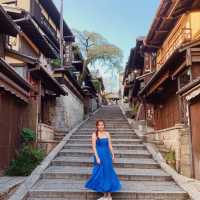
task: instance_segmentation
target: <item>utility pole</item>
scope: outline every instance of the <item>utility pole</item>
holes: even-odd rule
[[[61,64],[61,68],[63,68],[63,63],[64,63],[63,59],[64,61],[63,56],[64,58],[63,51],[63,44],[64,46],[63,41],[64,43],[63,36],[63,0],[61,0],[60,15],[60,56]]]

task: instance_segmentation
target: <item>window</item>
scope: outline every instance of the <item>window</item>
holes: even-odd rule
[[[23,78],[26,80],[27,78],[27,74],[26,67],[25,66],[21,66],[19,67],[15,67],[15,71]]]
[[[190,68],[186,70],[181,74],[180,75],[178,78],[178,85],[179,89],[180,89],[190,82],[192,80],[191,73],[191,68]]]
[[[17,37],[8,36],[8,41],[7,39],[8,42],[7,43],[9,48],[12,49],[18,50],[16,49],[17,47]]]

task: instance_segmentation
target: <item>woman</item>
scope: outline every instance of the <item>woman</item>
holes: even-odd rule
[[[91,177],[86,181],[85,186],[86,188],[91,189],[97,192],[103,192],[104,194],[105,195],[98,200],[112,200],[111,193],[120,190],[122,186],[115,171],[113,167],[112,161],[114,161],[114,154],[111,142],[111,137],[109,133],[105,131],[105,124],[103,120],[98,120],[96,123],[96,128],[97,128],[96,132],[93,132],[92,137],[92,148],[94,153],[93,157],[94,161],[93,165],[94,164]]]

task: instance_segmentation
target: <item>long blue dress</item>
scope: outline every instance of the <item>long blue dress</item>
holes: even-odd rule
[[[112,155],[109,148],[109,143],[108,138],[98,138],[96,141],[96,147],[97,153],[100,159],[100,164],[97,163],[95,155],[93,155],[93,166],[92,173],[91,177],[87,180],[84,186],[85,188],[93,190],[97,192],[115,192],[121,189],[123,187],[122,186],[118,177],[113,167],[112,160]]]

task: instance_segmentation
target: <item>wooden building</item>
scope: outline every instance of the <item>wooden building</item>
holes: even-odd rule
[[[128,99],[127,100],[130,108],[131,109],[132,117],[138,120],[145,120],[146,118],[146,112],[145,112],[142,100],[139,96],[139,92],[143,86],[144,84],[144,77],[145,79],[144,73],[146,73],[145,69],[144,60],[143,43],[144,37],[138,37],[136,41],[136,45],[135,47],[131,49],[128,61],[125,70],[123,79],[124,91],[123,96]]]
[[[59,31],[56,25],[56,21],[53,17],[49,17],[49,10],[45,10],[48,8],[43,8],[39,1],[24,1],[19,0],[15,1],[3,1],[2,4],[4,8],[20,28],[19,34],[15,37],[9,37],[7,47],[6,60],[20,75],[32,85],[33,90],[31,93],[29,101],[29,112],[27,112],[27,119],[29,119],[28,127],[34,130],[37,134],[37,139],[39,143],[42,140],[54,140],[54,129],[53,124],[56,102],[56,98],[62,95],[67,95],[67,93],[53,75],[53,68],[51,64],[52,60],[59,58],[59,38],[58,40]],[[69,29],[67,35],[73,36]]]
[[[14,37],[20,32],[17,26],[7,14],[4,9],[0,5],[0,22],[1,26],[0,33],[0,128],[1,126],[0,135],[0,170],[5,169],[9,164],[11,160],[15,155],[15,151],[19,148],[20,144],[20,132],[26,122],[27,122],[25,113],[26,113],[30,95],[32,87],[27,81],[20,76],[6,60],[6,50],[7,40],[10,35]]]
[[[74,40],[74,36],[64,20],[63,29],[63,35],[64,39],[63,44],[64,64],[64,68],[54,65],[55,62],[59,61],[60,55],[60,48],[59,44],[60,36],[60,14],[52,0],[29,0],[25,1],[21,0],[11,1],[3,0],[1,2],[4,8],[7,12],[22,30],[14,37],[9,37],[6,58],[7,62],[25,79],[32,85],[33,89],[30,96],[28,118],[32,124],[28,126],[36,131],[38,136],[37,139],[45,147],[47,152],[56,144],[55,137],[56,132],[59,128],[58,124],[62,124],[59,114],[59,98],[68,95],[65,99],[66,110],[63,129],[67,131],[83,119],[84,115],[82,108],[84,104],[85,93],[78,83],[74,73],[75,66],[71,64],[74,58],[72,50],[72,44]],[[74,111],[82,113],[80,119],[76,119]],[[89,76],[87,76],[86,81],[90,80]],[[93,87],[92,83],[89,88]],[[69,105],[70,103],[74,105]]]
[[[155,133],[155,137],[163,141],[167,147],[176,151],[176,167],[179,172],[187,176],[200,179],[200,148],[199,150],[200,138],[198,132],[198,126],[197,119],[199,114],[197,110],[199,109],[198,98],[198,92],[194,92],[198,87],[198,81],[200,77],[200,60],[199,56],[200,26],[200,0],[192,1],[188,0],[178,1],[180,0],[172,1],[162,0],[159,7],[155,18],[152,24],[148,34],[145,40],[145,52],[149,61],[150,71],[153,75],[140,92],[140,95],[143,99],[154,107],[154,122],[156,131]]]

